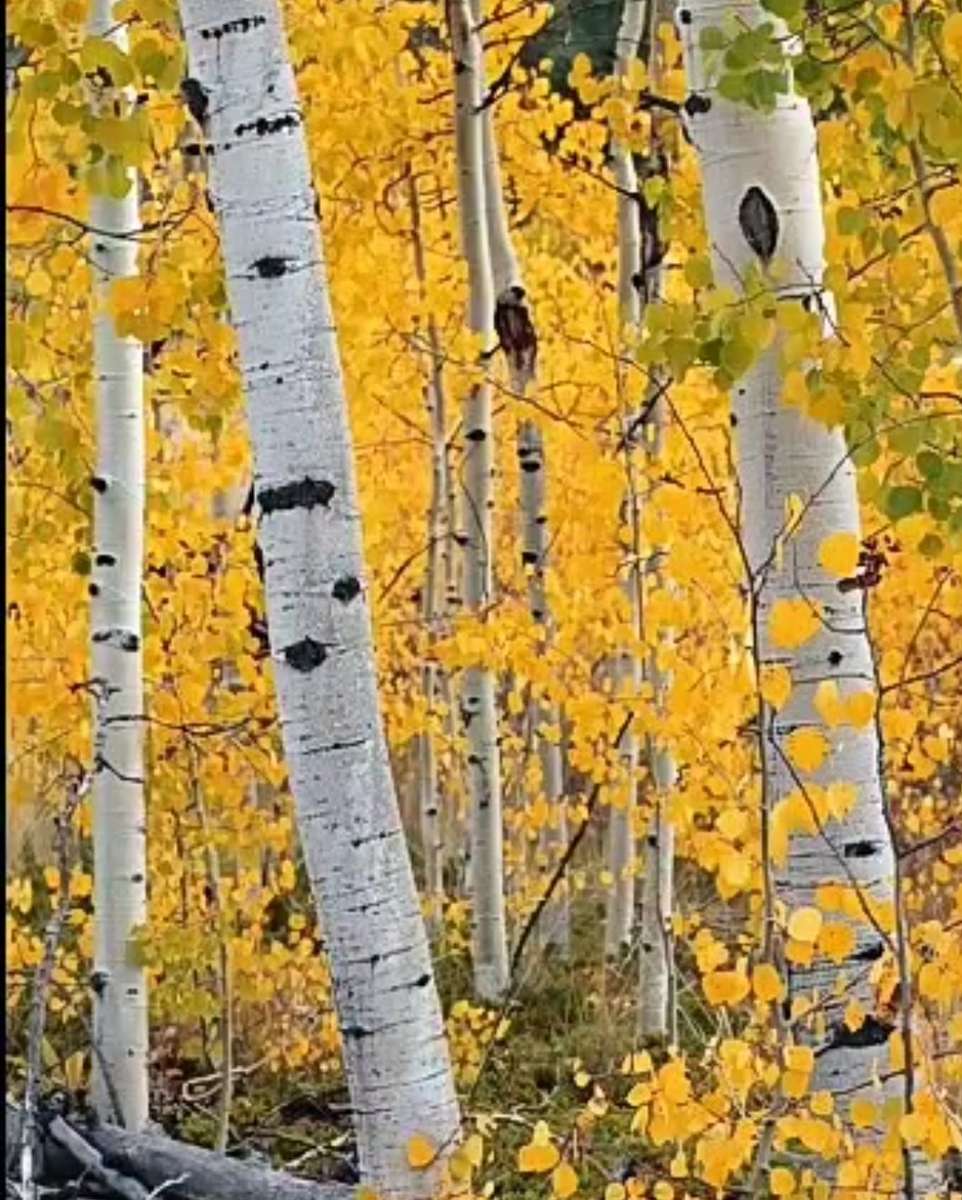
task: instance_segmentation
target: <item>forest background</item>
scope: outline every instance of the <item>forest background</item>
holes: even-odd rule
[[[714,287],[696,153],[681,129],[686,90],[680,41],[670,19],[658,22],[654,57],[617,76],[618,5],[491,4],[481,28],[509,222],[539,340],[537,385],[520,390],[492,358],[497,456],[492,546],[497,595],[481,612],[460,612],[457,514],[438,526],[431,368],[442,372],[446,474],[455,482],[464,468],[458,405],[477,377],[478,338],[464,324],[469,276],[458,233],[451,49],[443,16],[434,4],[346,1],[284,10],[318,196],[353,433],[383,714],[398,794],[419,879],[426,882],[422,816],[425,746],[431,739],[442,806],[443,880],[423,895],[477,1188],[507,1193],[704,1195],[746,1175],[768,1115],[811,1123],[779,1132],[768,1185],[776,1195],[812,1191],[790,1141],[824,1152],[827,1129],[870,1130],[883,1119],[872,1105],[843,1116],[807,1088],[807,1060],[766,1039],[782,983],[759,970],[767,844],[776,863],[808,816],[787,802],[763,819],[758,764],[758,700],[778,711],[792,682],[756,668],[740,541],[730,393],[777,334],[786,340],[784,400],[826,427],[844,426],[857,472],[864,533],[825,544],[823,566],[865,596],[878,684],[850,707],[824,694],[827,726],[879,724],[908,946],[907,975],[889,955],[875,965],[876,1016],[910,993],[925,1083],[902,1139],[939,1161],[961,1144],[962,860],[959,633],[962,616],[962,396],[958,266],[962,224],[962,13],[942,3],[768,4],[799,36],[794,85],[810,98],[818,134],[829,286],[838,308],[830,337],[813,313],[783,318]],[[51,981],[43,1059],[49,1080],[75,1094],[88,1086],[93,873],[89,805],[76,805],[72,857],[57,853],[53,819],[91,763],[90,600],[95,432],[88,196],[123,192],[127,169],[140,172],[139,276],[114,284],[108,303],[118,330],[144,343],[148,519],[143,604],[149,919],[139,939],[150,990],[152,1115],[182,1137],[267,1152],[324,1172],[351,1150],[328,965],[297,841],[273,694],[253,517],[244,504],[252,469],[236,348],[196,127],[179,90],[187,67],[176,7],[162,0],[117,4],[130,52],[88,35],[81,0],[8,5],[8,502],[7,999],[10,1087],[26,1073],[26,1017],[50,913],[69,900]],[[545,796],[542,743],[562,747],[564,819],[587,832],[559,887],[573,918],[570,954],[529,945],[523,974],[502,1004],[472,991],[464,732],[456,699],[461,674],[479,664],[496,673],[504,810],[505,898],[515,947],[561,856],[558,803]],[[601,936],[616,894],[644,860],[612,868],[610,828],[627,819],[631,842],[646,839],[658,796],[646,743],[670,754],[676,774],[661,811],[674,834],[675,1038],[638,1040],[637,948]],[[666,167],[640,184],[665,248],[662,292],[626,353],[619,301],[617,146],[650,163],[655,125]],[[551,626],[531,616],[516,426],[536,421],[543,443],[551,563],[544,582]],[[725,31],[730,98],[764,112],[784,89],[782,60],[751,30]],[[821,896],[816,927],[781,914],[799,957],[845,958],[844,896]],[[671,381],[657,458],[633,448],[625,432],[658,372]],[[89,92],[99,69],[137,97],[121,115],[104,115]],[[651,661],[667,685],[625,684],[612,662]],[[780,554],[787,555],[806,497],[789,497]],[[645,563],[643,622],[622,582]],[[793,647],[806,623],[797,610],[774,637]],[[796,769],[817,769],[824,747],[798,744]],[[856,1138],[834,1149],[864,1184]],[[443,604],[426,579],[427,564],[450,573]],[[629,714],[637,753],[626,755],[622,737]]]

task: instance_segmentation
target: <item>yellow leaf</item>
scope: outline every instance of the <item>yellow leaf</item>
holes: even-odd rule
[[[74,872],[71,878],[69,891],[72,898],[82,898],[89,897],[92,893],[92,887],[93,883],[92,878],[89,874],[82,872]]]
[[[671,1184],[664,1180],[660,1180],[654,1186],[652,1193],[654,1200],[673,1200],[674,1194],[674,1189]]]
[[[787,738],[786,747],[789,759],[798,770],[806,772],[816,772],[823,764],[830,750],[830,745],[826,737],[817,729],[808,728],[796,730]]]
[[[821,913],[818,909],[811,907],[803,907],[794,911],[788,921],[788,935],[799,942],[814,943],[818,937],[822,927],[823,918]]]
[[[856,999],[852,999],[846,1007],[844,1015],[844,1023],[850,1031],[855,1032],[864,1024],[865,1018],[865,1011]]]
[[[736,971],[713,971],[703,978],[703,989],[706,997],[713,1006],[717,1006],[725,1004],[738,1004],[749,992],[749,981],[743,973]]]
[[[823,926],[818,937],[818,948],[821,953],[837,963],[843,962],[854,950],[856,940],[854,932],[850,926],[834,921]]]
[[[574,1077],[574,1083],[579,1088],[584,1088],[590,1083],[591,1077],[585,1070],[579,1070]]]
[[[69,1056],[64,1063],[64,1078],[71,1091],[76,1092],[80,1090],[84,1077],[85,1053],[78,1050]]]
[[[58,890],[60,885],[60,873],[58,869],[54,867],[49,866],[44,869],[44,879],[49,890],[54,891]]]
[[[483,1140],[479,1134],[473,1133],[467,1138],[462,1147],[464,1153],[471,1165],[477,1168],[481,1166],[483,1155]]]
[[[690,1097],[691,1087],[686,1075],[685,1067],[682,1061],[675,1059],[665,1064],[658,1072],[658,1082],[666,1098],[673,1103],[679,1104],[687,1102]]]
[[[858,564],[859,550],[859,540],[853,533],[839,532],[829,536],[821,543],[818,553],[818,560],[823,569],[837,578],[852,577]]]
[[[868,1128],[874,1125],[878,1115],[875,1105],[867,1099],[855,1099],[850,1106],[850,1113],[853,1124],[859,1128]]]
[[[577,1189],[579,1185],[578,1175],[568,1162],[562,1162],[554,1170],[551,1177],[553,1194],[560,1200],[567,1200]]]
[[[558,1164],[560,1157],[558,1149],[553,1144],[541,1145],[531,1143],[519,1149],[517,1159],[518,1170],[522,1173],[544,1173],[550,1171]]]
[[[424,1169],[432,1164],[436,1156],[436,1148],[427,1138],[420,1134],[415,1134],[410,1140],[407,1147],[407,1157],[409,1165],[416,1169]]]
[[[607,1184],[604,1193],[604,1200],[626,1200],[626,1190],[624,1184],[617,1182],[612,1182]]]
[[[792,681],[791,674],[787,667],[777,664],[767,664],[762,668],[760,682],[760,692],[763,698],[774,710],[779,711],[784,705],[790,696],[792,688]]]
[[[771,1194],[777,1196],[789,1196],[795,1191],[795,1179],[793,1173],[786,1168],[776,1167],[770,1173],[769,1185]]]
[[[785,986],[776,968],[771,963],[760,963],[754,967],[752,974],[752,987],[757,998],[765,1002],[780,1001],[785,995]]]
[[[830,728],[834,728],[845,720],[845,713],[839,694],[837,683],[833,680],[823,680],[818,686],[814,695],[813,704],[822,721]]]
[[[808,1046],[793,1045],[785,1048],[785,1065],[788,1070],[804,1074],[810,1074],[814,1067],[814,1050]]]
[[[688,1164],[683,1150],[679,1149],[675,1156],[671,1161],[669,1168],[669,1172],[673,1178],[685,1178],[688,1174]]]
[[[876,697],[874,691],[860,691],[852,694],[845,700],[844,709],[846,722],[856,728],[866,728],[874,718],[876,710]]]
[[[942,28],[942,36],[947,56],[958,64],[962,64],[962,13],[953,13],[944,22]]]
[[[777,600],[773,606],[769,618],[769,630],[773,643],[780,648],[795,649],[809,641],[822,628],[817,608],[803,598]]]
[[[814,1092],[811,1098],[810,1103],[811,1110],[815,1115],[825,1117],[831,1115],[834,1109],[834,1098],[831,1093],[824,1091]]]

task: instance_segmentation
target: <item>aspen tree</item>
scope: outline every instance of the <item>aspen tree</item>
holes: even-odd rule
[[[606,859],[610,882],[606,899],[605,952],[608,958],[617,957],[631,941],[635,904],[635,881],[636,861],[634,828],[640,743],[632,728],[626,730],[620,749],[627,782],[619,803],[611,807],[607,832]],[[620,140],[614,139],[612,147],[613,168],[618,194],[618,300],[622,343],[636,336],[642,315],[641,291],[637,285],[642,267],[642,244],[638,203],[635,198],[639,184],[631,152]],[[628,479],[622,517],[632,531],[628,566],[623,585],[633,631],[639,631],[641,623],[641,582],[638,558],[639,545],[637,483],[631,457],[627,421],[621,422]],[[647,0],[626,0],[616,37],[615,79],[625,81],[641,44],[648,5]],[[641,690],[642,664],[634,653],[622,653],[615,658],[613,675],[616,690],[636,697]],[[622,398],[628,385],[623,367],[619,364],[618,391]],[[631,353],[624,345],[620,350]]]
[[[509,972],[503,879],[503,838],[500,753],[498,744],[495,673],[487,666],[477,665],[465,669],[461,697],[462,717],[468,748],[468,771],[471,812],[470,891],[472,902],[473,967],[475,992],[483,1000],[500,998],[509,983]],[[466,0],[448,0],[448,18],[455,68],[455,129],[460,227],[469,280],[469,324],[486,359],[494,349],[494,294],[486,213],[483,120],[479,111],[483,70],[479,38]],[[466,611],[480,615],[494,598],[492,520],[495,461],[490,382],[483,377],[473,384],[464,404],[463,506],[464,599]]]
[[[429,505],[427,565],[422,610],[430,638],[435,639],[447,616],[448,592],[446,576],[451,572],[446,560],[450,553],[449,537],[447,424],[443,375],[443,354],[435,318],[429,313],[427,320],[427,379],[425,391],[431,441],[431,492]],[[418,738],[418,812],[421,847],[424,860],[424,888],[430,907],[429,926],[436,933],[442,917],[444,848],[440,806],[437,747],[433,729],[429,727]],[[426,265],[421,225],[418,183],[412,171],[407,181],[415,271],[422,301],[426,301]],[[426,704],[428,721],[433,717],[442,690],[437,663],[429,656],[422,667],[422,691]]]
[[[437,1189],[442,1155],[426,1170],[412,1167],[408,1150],[418,1134],[437,1147],[449,1146],[459,1130],[459,1114],[423,921],[399,814],[379,708],[350,431],[300,106],[277,3],[264,3],[252,14],[232,18],[216,0],[183,0],[181,10],[192,80],[200,95],[211,170],[211,195],[219,226],[255,457],[255,494],[263,559],[272,662],[285,749],[307,867],[326,935],[363,1181],[383,1196],[427,1197]]]
[[[895,864],[892,840],[884,811],[877,725],[856,715],[859,705],[874,713],[876,676],[861,590],[844,588],[826,564],[825,544],[839,535],[857,545],[861,536],[856,477],[842,427],[825,427],[785,401],[777,338],[766,348],[756,348],[754,362],[732,388],[741,500],[740,534],[752,595],[755,655],[761,671],[775,667],[788,673],[792,690],[777,712],[766,704],[760,738],[767,817],[780,809],[788,821],[788,846],[783,865],[776,858],[775,889],[787,911],[786,965],[790,999],[819,997],[817,1028],[809,1022],[795,1031],[816,1045],[811,1088],[842,1097],[840,1116],[879,1088],[890,1098],[901,1093],[901,1081],[891,1075],[892,1020],[878,1013],[869,964],[894,948]],[[824,315],[827,333],[832,329],[833,302],[824,285],[824,234],[816,137],[809,105],[788,85],[767,108],[727,100],[718,90],[722,62],[705,30],[754,29],[768,22],[774,38],[785,38],[785,26],[752,0],[683,0],[676,14],[685,54],[690,114],[688,129],[701,165],[705,213],[716,283],[744,296],[748,279],[770,296],[776,313],[791,304]],[[851,896],[851,904],[833,918],[851,929],[849,952],[831,957],[804,952],[813,931],[823,923],[819,903],[827,888]],[[914,1194],[922,1196],[931,1184],[928,1167],[914,1163]],[[836,787],[830,817],[819,796]]]
[[[522,420],[517,430],[522,562],[529,575],[528,596],[529,610],[535,623],[550,636],[551,616],[545,586],[549,540],[547,516],[545,509],[546,471],[544,440],[536,421]],[[510,288],[520,288],[523,294],[519,305],[530,315],[530,298],[524,292],[523,276],[510,233],[504,199],[492,105],[485,106],[482,115],[486,223],[495,298],[503,297]],[[556,706],[533,701],[528,716],[535,733],[544,795],[549,811],[549,821],[543,846],[550,862],[568,844],[567,823],[563,799],[564,774],[561,742],[546,734],[546,728],[559,728],[560,719]],[[570,946],[570,919],[567,892],[563,889],[547,905],[538,924],[541,943],[567,953]],[[522,399],[532,381],[511,371],[511,384]],[[472,5],[472,17],[476,24],[482,18],[479,2]]]
[[[120,170],[125,193],[106,172],[94,181],[96,189],[91,198],[91,262],[95,279],[94,356],[97,462],[92,482],[94,495],[91,595],[91,648],[94,702],[94,777],[92,791],[94,870],[93,1054],[92,1096],[99,1116],[138,1130],[148,1118],[148,1006],[146,973],[133,940],[146,921],[146,819],[144,797],[142,634],[141,612],[145,490],[145,452],[142,345],[134,337],[120,336],[107,303],[113,282],[136,275],[140,224],[137,175],[133,169]],[[123,52],[127,47],[126,24],[114,20],[112,0],[95,0],[87,26],[92,37],[104,38]],[[134,102],[130,88],[119,93],[122,105]]]
[[[642,892],[638,936],[639,953],[638,1030],[641,1035],[677,1041],[672,926],[674,879],[674,829],[666,806],[677,775],[672,754],[654,732],[645,735],[645,754],[651,782],[652,810],[643,843]],[[665,253],[658,205],[640,191],[638,201],[640,224],[645,233],[639,256],[640,299],[647,304],[660,299],[663,287],[663,257]],[[664,394],[667,384],[660,372],[653,372],[645,398],[639,437],[649,469],[646,498],[650,504],[657,486],[653,481],[654,468],[662,457],[667,415]],[[644,665],[644,678],[650,684],[657,713],[664,714],[671,678],[660,666],[658,646],[648,652]],[[660,78],[660,41],[656,31],[662,9],[657,0],[649,0],[646,15],[649,25],[647,52],[650,87],[657,89]],[[644,621],[646,591],[651,581],[659,588],[666,587],[660,550],[652,546],[636,583],[641,599],[641,616]],[[666,166],[660,118],[654,111],[651,116],[650,179],[657,180]],[[659,643],[666,647],[671,641],[670,632],[663,632]],[[633,438],[625,450],[630,454]]]

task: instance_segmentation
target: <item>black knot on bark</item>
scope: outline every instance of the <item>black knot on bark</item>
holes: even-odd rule
[[[336,580],[332,589],[333,598],[345,604],[354,599],[361,591],[361,584],[355,576],[345,575]]]
[[[710,98],[696,93],[691,93],[686,99],[682,106],[686,114],[690,117],[707,113],[711,110],[712,102]]]
[[[326,649],[324,645],[316,641],[308,636],[286,648],[283,653],[286,662],[293,668],[303,673],[307,673],[319,667],[326,660]]]
[[[252,263],[252,268],[260,278],[279,278],[286,273],[290,260],[281,256],[269,256],[265,255]]]
[[[258,494],[257,499],[262,515],[266,516],[273,512],[292,510],[301,507],[310,509],[317,505],[327,507],[336,490],[333,484],[326,480],[314,480],[308,476],[301,480],[271,488],[262,489]]]
[[[766,263],[773,257],[777,243],[780,229],[776,209],[771,199],[762,188],[753,185],[747,189],[739,205],[738,218],[739,226],[747,243],[755,254]]]

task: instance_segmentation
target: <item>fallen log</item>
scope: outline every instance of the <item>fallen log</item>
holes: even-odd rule
[[[131,1198],[154,1193],[166,1200],[353,1200],[356,1189],[348,1184],[309,1181],[280,1171],[229,1157],[152,1132],[132,1133],[111,1124],[94,1125],[55,1116],[38,1130],[34,1157],[36,1182],[53,1186],[71,1182],[86,1172],[117,1195]],[[6,1175],[16,1180],[19,1176],[19,1150],[24,1111],[8,1098],[6,1130]]]

